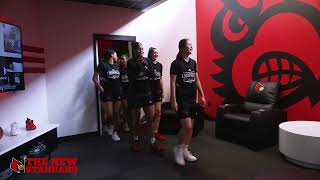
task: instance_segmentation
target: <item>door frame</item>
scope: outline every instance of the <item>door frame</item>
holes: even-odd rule
[[[99,58],[98,56],[98,52],[97,41],[100,40],[109,40],[113,41],[114,40],[119,41],[136,42],[136,37],[134,36],[113,35],[108,34],[93,34],[93,43],[94,61],[94,70],[95,72],[98,65]],[[100,135],[103,135],[102,125],[101,108],[101,102],[99,97],[100,93],[96,87],[95,86],[96,92],[96,96],[97,114],[97,130]]]

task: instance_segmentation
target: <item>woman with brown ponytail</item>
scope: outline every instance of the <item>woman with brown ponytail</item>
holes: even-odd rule
[[[171,93],[171,106],[174,111],[178,112],[180,118],[180,122],[182,127],[179,132],[178,137],[178,144],[174,148],[174,155],[175,161],[178,165],[185,166],[185,160],[193,162],[193,161],[197,161],[197,158],[190,152],[189,147],[192,137],[194,121],[196,114],[195,110],[197,105],[196,103],[197,93],[197,89],[200,95],[200,105],[204,107],[206,104],[206,100],[202,88],[201,83],[198,77],[196,61],[190,58],[190,56],[192,53],[192,45],[189,39],[182,39],[179,43],[179,52],[177,55],[176,60],[173,61],[170,68],[170,77],[171,81],[170,85]]]

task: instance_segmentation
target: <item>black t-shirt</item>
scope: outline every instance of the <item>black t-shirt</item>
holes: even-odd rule
[[[192,98],[196,97],[196,80],[197,66],[196,61],[190,58],[188,62],[182,59],[178,59],[174,60],[171,64],[170,70],[170,74],[175,75],[177,75],[176,80],[176,96],[183,97],[192,97]]]
[[[127,72],[127,68],[122,66],[120,66],[120,72],[121,82],[121,86],[123,89],[124,90],[128,90],[129,86],[129,80]]]
[[[111,64],[107,62],[100,62],[97,68],[97,72],[99,73],[100,78],[100,82],[103,87],[105,90],[120,91],[120,75],[119,66],[116,64]]]
[[[143,63],[139,64],[137,59],[131,58],[133,59],[128,60],[127,65],[127,72],[129,80],[130,85],[129,86],[129,94],[133,95],[134,96],[137,94],[146,94],[151,92],[151,90],[150,79],[155,77],[154,71],[150,61],[149,59],[145,58],[144,59]]]
[[[151,79],[151,89],[153,93],[159,94],[161,93],[161,89],[160,80],[162,77],[162,64],[158,62],[154,63],[156,64],[153,63],[151,64],[154,70],[155,76],[155,77]]]

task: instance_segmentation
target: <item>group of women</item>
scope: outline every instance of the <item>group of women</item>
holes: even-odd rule
[[[162,153],[165,149],[157,142],[166,140],[166,138],[158,132],[158,129],[161,117],[161,106],[164,95],[162,76],[162,64],[157,61],[158,56],[158,52],[156,48],[150,47],[148,54],[148,58],[144,58],[144,50],[142,44],[138,42],[132,43],[133,57],[127,61],[127,55],[122,55],[118,60],[117,53],[111,49],[106,50],[104,56],[104,60],[100,62],[93,77],[94,82],[101,93],[101,99],[103,102],[103,109],[105,113],[104,129],[111,136],[114,141],[121,141],[117,131],[122,127],[128,132],[131,127],[133,138],[131,149],[137,153],[143,149],[140,143],[141,133],[141,128],[148,127],[151,133],[150,142],[150,147],[153,153]],[[178,113],[182,127],[179,132],[178,137],[178,143],[174,148],[174,159],[177,164],[184,166],[186,161],[197,161],[197,159],[190,151],[188,147],[191,141],[194,121],[196,114],[195,110],[197,105],[197,95],[200,95],[199,102],[201,106],[205,106],[206,102],[199,78],[198,78],[196,61],[190,58],[192,51],[192,45],[189,39],[182,39],[179,43],[179,52],[175,60],[171,63],[170,72],[170,82],[171,104],[172,109]],[[147,126],[142,126],[143,122],[141,122],[140,117],[141,108],[144,110]],[[120,124],[120,111],[122,111],[123,122]]]

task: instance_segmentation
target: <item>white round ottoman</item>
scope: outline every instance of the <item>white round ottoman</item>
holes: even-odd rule
[[[286,159],[298,165],[306,167],[320,170],[320,122],[312,121],[292,121],[288,122],[284,122],[279,125],[279,148],[280,152],[284,155]]]

